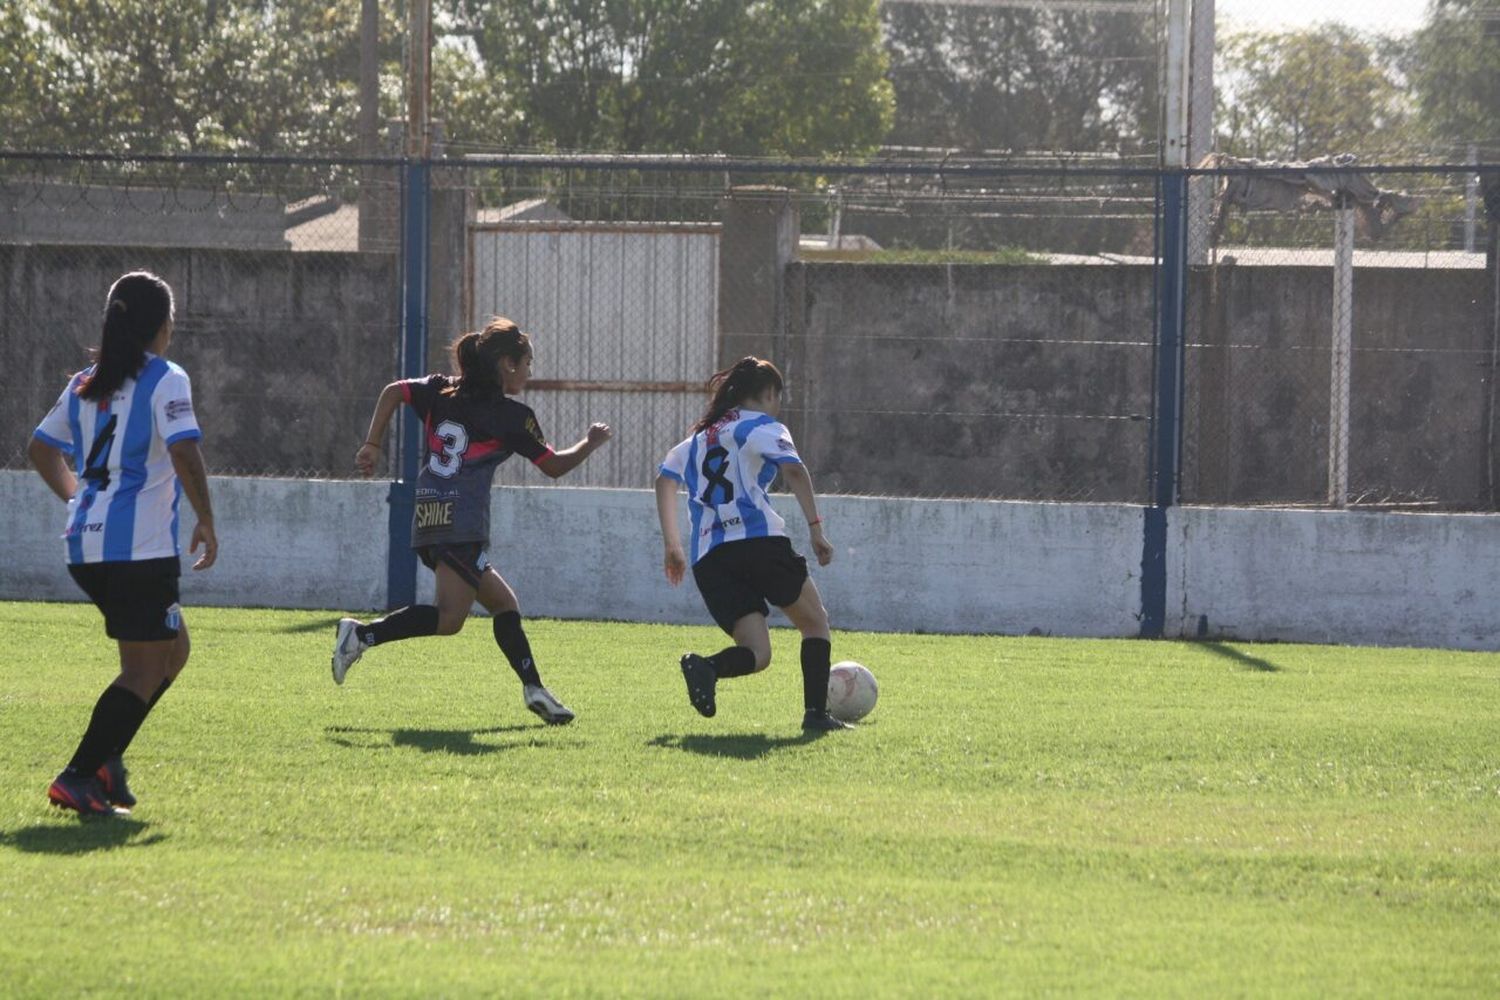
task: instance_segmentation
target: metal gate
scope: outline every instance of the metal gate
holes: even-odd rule
[[[475,224],[469,229],[471,273],[468,295],[470,328],[479,328],[492,315],[508,316],[532,336],[535,348],[534,378],[524,396],[556,448],[576,442],[592,420],[610,423],[616,434],[610,444],[564,481],[568,486],[648,487],[664,451],[683,437],[703,406],[702,386],[718,358],[717,307],[719,224],[637,224],[525,221]],[[525,462],[508,462],[499,469],[497,484],[550,482]]]

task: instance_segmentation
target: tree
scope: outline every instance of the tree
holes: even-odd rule
[[[488,148],[505,146],[807,155],[868,152],[889,127],[892,103],[874,0],[437,0],[433,111],[455,143]],[[353,152],[357,147],[360,0],[10,0],[0,5],[0,121],[8,147],[156,152],[224,150]],[[399,5],[385,3],[381,28],[382,118],[401,113],[402,33]]]
[[[983,149],[1096,151],[1155,147],[1157,57],[1152,20],[1134,14],[894,3],[887,6],[885,16],[898,115],[890,140],[893,144]]]
[[[7,145],[55,149],[88,148],[136,152],[256,150],[262,152],[353,150],[357,109],[359,0],[110,0],[13,0],[0,19],[0,79],[16,83],[0,91],[0,120],[6,127]],[[399,42],[394,23],[385,24],[386,59],[399,58]]]
[[[1225,46],[1217,97],[1219,150],[1233,155],[1267,159],[1301,159],[1347,152],[1372,154],[1388,150],[1405,134],[1409,113],[1397,82],[1392,47],[1346,26],[1328,23],[1311,29],[1280,32],[1246,32],[1230,36]]]
[[[1429,6],[1426,24],[1417,32],[1402,65],[1414,88],[1423,131],[1433,142],[1454,147],[1450,154],[1462,154],[1469,143],[1479,146],[1491,160],[1500,156],[1500,4],[1493,0],[1436,0]]]
[[[504,119],[499,131],[484,122],[452,120],[450,133],[456,142],[567,149],[793,155],[869,152],[879,143],[890,123],[892,104],[875,0],[544,0],[448,0],[447,29],[471,44],[491,88],[490,114]]]

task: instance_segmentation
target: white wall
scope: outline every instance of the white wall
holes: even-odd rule
[[[1206,615],[1206,635],[1253,639],[1383,645],[1437,646],[1485,650],[1500,650],[1500,516],[1480,514],[1426,514],[1183,507],[1169,512],[1167,633],[1197,636],[1201,617]]]
[[[836,626],[861,629],[1112,635],[1134,634],[1139,596],[1140,512],[1130,507],[828,497],[819,502],[839,554],[832,566],[813,570]],[[184,571],[184,602],[366,610],[383,605],[386,573],[387,484],[215,478],[211,482],[221,546],[220,565],[201,574]],[[684,623],[710,622],[690,580],[674,591],[663,578],[653,493],[642,490],[500,488],[493,493],[491,559],[514,586],[526,614]],[[0,470],[0,507],[17,513],[4,529],[10,558],[0,564],[0,599],[78,600],[79,596],[63,568],[62,509],[34,474]],[[430,600],[432,575],[420,570],[419,598]],[[797,530],[799,548],[806,550],[804,531]],[[184,538],[193,519],[184,511]]]
[[[388,483],[331,482],[213,477],[210,485],[220,546],[219,564],[201,573],[192,572],[185,548],[194,519],[184,499],[180,529],[184,549],[183,598],[184,604],[325,608],[368,608],[383,605],[386,586]],[[33,473],[0,470],[0,510],[10,512],[2,529],[7,557],[0,564],[0,599],[79,600],[83,598],[66,571],[62,533],[66,509]]]
[[[1169,516],[1167,633],[1194,637],[1204,615],[1208,637],[1500,649],[1500,517],[1492,515],[1404,514],[1176,507]],[[1135,506],[827,497],[819,501],[839,554],[832,566],[813,570],[837,628],[1132,637],[1139,629],[1142,510]],[[221,539],[221,563],[209,572],[183,575],[185,603],[369,610],[385,604],[387,484],[215,478],[212,483]],[[662,578],[653,496],[646,490],[501,488],[493,493],[491,558],[517,591],[526,614],[704,624],[710,622],[690,581],[675,591]],[[78,600],[79,596],[63,568],[62,509],[32,473],[0,471],[6,559],[0,561],[0,599]],[[430,600],[432,575],[421,570],[418,595]],[[793,539],[805,551],[805,531],[797,527]]]

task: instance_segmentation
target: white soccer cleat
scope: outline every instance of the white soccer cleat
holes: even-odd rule
[[[331,663],[332,676],[335,683],[342,685],[349,670],[370,645],[361,640],[357,630],[362,623],[355,618],[341,618],[337,627],[336,641]]]
[[[552,695],[544,686],[526,685],[523,690],[525,707],[550,725],[564,725],[574,720],[575,714]]]

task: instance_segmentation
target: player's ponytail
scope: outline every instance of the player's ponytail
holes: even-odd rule
[[[504,392],[499,379],[498,368],[501,358],[509,358],[518,363],[531,352],[530,338],[512,321],[498,316],[492,318],[482,331],[466,333],[453,344],[454,365],[459,381],[455,391],[465,395],[480,396]]]
[[[171,289],[163,279],[150,272],[138,271],[125,274],[114,283],[109,292],[104,313],[100,346],[92,352],[94,359],[94,370],[80,380],[75,391],[83,400],[105,401],[128,380],[138,374],[145,362],[146,349],[173,315],[174,305]]]
[[[714,425],[727,413],[749,399],[758,398],[770,387],[779,392],[785,387],[783,377],[774,364],[769,361],[748,355],[735,364],[712,375],[706,384],[711,399],[708,407],[693,429],[694,433],[706,430]]]

